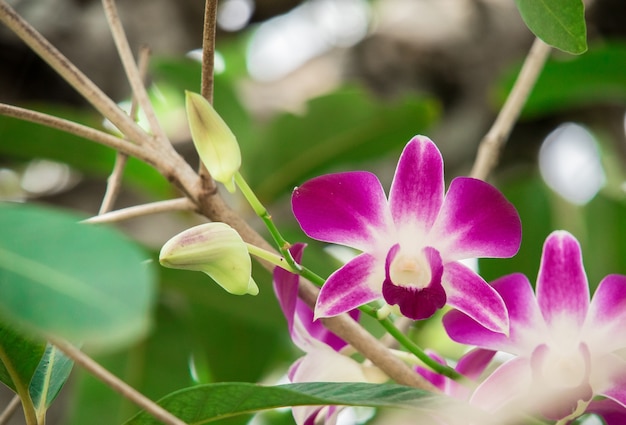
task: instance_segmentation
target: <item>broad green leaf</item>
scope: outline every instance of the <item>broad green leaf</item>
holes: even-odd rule
[[[357,161],[378,160],[391,153],[398,154],[413,135],[425,132],[434,122],[440,113],[437,104],[432,100],[414,97],[407,97],[391,102],[385,102],[374,98],[362,88],[355,86],[342,88],[335,92],[312,100],[308,103],[306,113],[302,115],[285,114],[276,118],[260,136],[255,151],[243,150],[242,172],[253,185],[256,193],[263,201],[270,201],[287,192],[307,178],[325,171],[340,168],[345,169],[347,164],[354,166]]]
[[[149,314],[153,298],[154,282],[152,264],[146,264],[146,254],[114,229],[108,227],[79,224],[76,216],[43,207],[0,203],[0,317],[39,335],[52,334],[98,348],[110,348],[136,340],[146,332],[149,324]]]
[[[66,356],[54,346],[49,343],[30,383],[29,390],[31,398],[37,412],[38,417],[42,418],[49,407],[56,397],[69,376],[74,362]]]
[[[481,275],[488,281],[513,273],[524,273],[534,285],[540,261],[542,249],[545,239],[554,229],[549,190],[543,182],[539,173],[535,170],[530,171],[521,173],[513,178],[497,182],[497,186],[507,198],[517,209],[520,216],[523,228],[523,234],[521,246],[519,252],[511,258],[504,259],[482,258],[478,261]]]
[[[437,395],[418,389],[391,384],[341,383],[303,383],[269,387],[248,383],[218,383],[187,388],[171,394],[159,401],[160,405],[189,424],[199,425],[242,414],[288,406],[319,405],[341,405],[402,408],[415,409],[426,415],[435,412],[445,415],[442,409],[453,406],[469,415],[473,411],[448,397]],[[151,425],[160,423],[144,412],[127,421],[125,425]]]
[[[613,273],[626,274],[626,236],[626,199],[616,200],[601,192],[583,208],[585,228],[583,244],[583,254],[590,284],[594,287],[606,276]]]
[[[234,381],[255,382],[261,380],[278,367],[283,371],[301,354],[293,345],[286,329],[286,322],[272,290],[263,290],[255,297],[234,297],[223,290],[202,273],[159,267],[158,271],[161,276],[159,302],[156,309],[154,324],[148,337],[127,351],[95,356],[96,360],[110,371],[151,399],[157,400],[172,392],[196,384],[192,379],[189,365],[192,354],[196,365],[207,366],[202,383]],[[139,410],[132,403],[126,402],[95,378],[76,367],[72,384],[71,399],[67,402],[70,407],[65,425],[102,425],[121,424]],[[270,289],[270,274],[255,263],[254,275],[260,285]],[[229,419],[229,425],[247,423],[247,415]]]
[[[593,105],[599,103],[615,103],[626,104],[626,79],[623,71],[626,67],[626,44],[608,43],[600,46],[594,46],[584,55],[563,59],[552,59],[547,62],[532,92],[525,105],[523,112],[524,117],[544,115],[577,107]],[[519,69],[515,69],[507,75],[497,89],[497,97],[499,105],[503,103],[514,82]]]
[[[586,27],[584,13],[584,6],[582,0],[515,0],[521,15],[528,28],[539,38],[545,42],[561,50],[574,54],[581,54],[587,50]]]
[[[0,381],[16,392],[26,393],[32,378],[45,351],[45,343],[41,342],[37,342],[23,336],[3,323],[0,326]]]

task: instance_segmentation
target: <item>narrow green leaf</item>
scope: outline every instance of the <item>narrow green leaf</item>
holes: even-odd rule
[[[33,341],[24,337],[9,327],[4,324],[0,324],[0,381],[16,392],[26,389],[34,374],[45,350],[45,343]]]
[[[584,6],[582,0],[515,0],[521,15],[528,28],[538,37],[548,44],[572,54],[581,54],[587,50],[587,44],[586,27],[584,13]]]
[[[220,383],[192,387],[175,392],[160,400],[159,404],[190,425],[200,425],[242,414],[288,406],[319,405],[335,405],[389,407],[415,409],[426,415],[436,412],[445,417],[444,409],[454,407],[456,413],[463,409],[463,413],[470,415],[474,412],[459,402],[448,397],[413,388],[390,384],[379,385],[362,383],[306,383],[269,387],[248,383]],[[128,420],[125,425],[155,425],[159,422],[143,412]]]
[[[33,403],[37,412],[37,416],[41,418],[45,416],[45,412],[54,400],[69,376],[74,362],[66,356],[54,346],[49,343],[30,383],[29,390]]]
[[[0,317],[38,335],[52,334],[74,341],[80,341],[93,347],[109,348],[128,343],[143,335],[148,326],[148,315],[153,297],[154,275],[152,265],[145,264],[146,254],[113,228],[80,224],[78,217],[55,210],[30,205],[0,204]]]

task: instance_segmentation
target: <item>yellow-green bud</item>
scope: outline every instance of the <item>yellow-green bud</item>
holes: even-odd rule
[[[207,100],[199,94],[186,91],[186,107],[190,130],[195,147],[201,160],[214,179],[224,184],[231,193],[235,191],[234,177],[241,165],[241,153],[235,136],[228,126],[218,114]]]
[[[249,294],[254,295],[258,294],[258,288],[251,276],[251,261],[246,244],[233,228],[224,223],[212,222],[193,227],[178,234],[165,243],[161,250],[159,260],[164,267],[201,271],[207,274],[217,283],[228,292],[237,295]]]

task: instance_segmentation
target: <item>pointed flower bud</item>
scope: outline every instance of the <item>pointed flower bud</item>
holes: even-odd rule
[[[190,129],[193,141],[200,158],[214,179],[224,184],[231,193],[235,191],[234,177],[241,165],[241,153],[235,136],[227,125],[206,99],[199,94],[186,91],[186,107]]]
[[[193,227],[178,234],[165,243],[160,252],[160,262],[164,267],[201,271],[207,274],[217,283],[228,292],[237,295],[249,294],[254,295],[258,294],[258,288],[251,276],[251,261],[246,244],[235,230],[226,224],[218,222],[212,222]]]

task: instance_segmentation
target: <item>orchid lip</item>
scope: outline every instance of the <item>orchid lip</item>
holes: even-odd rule
[[[419,320],[428,318],[445,305],[447,299],[446,294],[441,282],[441,278],[443,274],[443,267],[441,257],[437,250],[427,247],[415,255],[404,253],[398,243],[390,249],[386,259],[386,276],[382,289],[383,296],[388,303],[392,305],[397,304],[403,315],[415,320]]]

